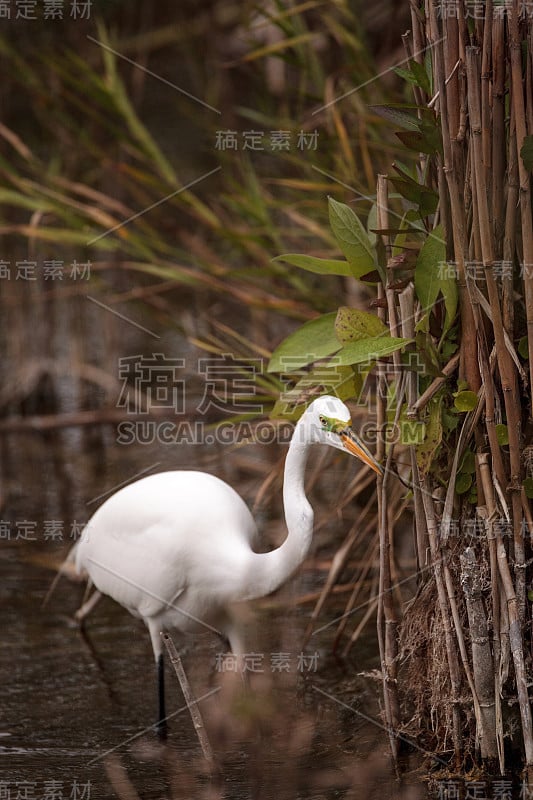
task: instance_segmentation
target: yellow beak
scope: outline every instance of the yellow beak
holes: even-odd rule
[[[362,442],[356,435],[352,429],[348,427],[338,433],[346,450],[358,458],[367,465],[379,475],[383,475],[383,470],[381,466]]]

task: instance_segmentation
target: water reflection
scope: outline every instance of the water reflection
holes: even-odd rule
[[[201,797],[208,783],[193,726],[186,710],[170,721],[169,748],[161,752],[149,727],[155,718],[156,682],[149,637],[142,623],[105,597],[89,618],[85,637],[71,621],[83,595],[83,587],[62,579],[46,610],[39,609],[53,575],[51,565],[60,561],[71,544],[72,523],[83,524],[102,500],[90,502],[153,464],[156,471],[186,465],[212,469],[214,449],[143,447],[122,449],[109,440],[103,450],[87,453],[74,433],[61,437],[22,435],[10,438],[8,466],[16,471],[7,474],[8,505],[4,506],[2,539],[0,596],[5,642],[0,655],[2,682],[2,725],[0,741],[0,779],[5,798],[111,797],[113,783],[123,766],[142,797]],[[324,797],[332,784],[343,792],[358,779],[345,771],[365,762],[374,750],[387,751],[384,733],[348,711],[351,705],[365,708],[366,714],[379,715],[376,700],[379,688],[356,676],[356,671],[378,666],[372,634],[353,662],[341,670],[329,654],[331,632],[325,631],[310,648],[319,654],[312,672],[296,669],[306,618],[302,607],[290,607],[290,599],[317,586],[317,575],[302,573],[274,599],[256,604],[248,624],[252,653],[263,654],[262,671],[252,670],[252,691],[243,695],[240,676],[236,692],[231,674],[223,672],[220,642],[208,634],[183,641],[184,663],[197,698],[221,688],[200,703],[213,744],[223,764],[224,781],[211,796],[242,797]],[[168,712],[184,707],[177,682],[167,665]],[[272,670],[272,655],[289,652],[292,666],[288,672]],[[383,763],[376,778],[389,795],[394,789],[394,779]],[[311,690],[315,683],[340,698],[337,706]],[[250,501],[253,483],[238,482],[239,491]],[[120,763],[101,758],[109,750],[121,759]]]

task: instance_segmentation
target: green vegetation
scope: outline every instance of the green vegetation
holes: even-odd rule
[[[146,120],[133,98],[135,81],[117,53],[140,58],[167,46],[177,31],[163,28],[131,41],[115,35],[112,24],[99,24],[91,60],[69,48],[56,54],[44,43],[28,65],[5,37],[0,47],[41,135],[31,142],[11,124],[0,127],[9,155],[1,156],[0,231],[13,248],[56,248],[96,264],[90,290],[124,310],[134,306],[168,330],[182,330],[193,345],[216,355],[229,351],[242,362],[255,354],[269,359],[268,370],[258,377],[260,396],[272,418],[295,420],[312,397],[327,390],[351,402],[366,438],[372,432],[385,473],[367,502],[368,479],[363,471],[338,504],[342,510],[356,498],[365,509],[338,549],[323,592],[310,618],[312,627],[334,587],[344,577],[356,545],[364,550],[336,636],[337,647],[372,567],[376,577],[366,603],[376,612],[385,723],[395,757],[405,736],[450,759],[450,770],[464,770],[477,763],[502,773],[517,762],[533,771],[533,732],[530,707],[531,651],[531,379],[533,363],[533,236],[531,192],[533,93],[530,17],[519,18],[519,4],[483,3],[479,18],[470,18],[464,1],[456,3],[461,14],[437,16],[438,3],[410,3],[411,35],[403,40],[409,55],[395,71],[401,83],[385,98],[349,4],[309,2],[289,9],[277,1],[270,12],[244,20],[230,6],[229,41],[245,31],[246,46],[224,58],[228,75],[210,83],[201,104],[176,91],[167,114],[188,119],[191,140],[202,130],[203,144],[194,148],[194,170]],[[238,144],[250,129],[286,131],[292,138],[318,131],[317,150],[216,149],[217,131],[236,131]],[[394,526],[413,519],[416,558],[410,602],[402,595]],[[205,37],[222,4],[207,21],[199,11],[190,28]],[[203,83],[205,66],[193,58],[189,84],[196,89]],[[191,298],[203,304],[192,331],[186,313]],[[368,619],[365,615],[344,646],[346,656]],[[240,95],[228,109],[225,97],[239,85]],[[275,470],[265,478],[264,491],[275,481]],[[256,91],[270,81],[270,92]]]

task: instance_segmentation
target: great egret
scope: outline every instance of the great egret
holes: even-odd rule
[[[267,553],[256,553],[253,548],[257,538],[257,528],[247,505],[229,485],[212,475],[197,471],[168,471],[143,478],[119,490],[98,509],[88,523],[73,554],[78,572],[85,570],[99,593],[109,596],[145,622],[149,631],[158,672],[159,704],[158,730],[164,734],[163,654],[160,632],[167,629],[186,631],[210,629],[226,637],[235,656],[244,654],[240,630],[230,612],[233,603],[268,595],[286,581],[304,559],[311,543],[313,528],[313,512],[304,492],[304,472],[310,445],[326,444],[355,455],[380,475],[381,467],[352,429],[349,409],[338,398],[323,395],[312,402],[295,427],[285,462],[283,496],[288,535],[281,546]]]

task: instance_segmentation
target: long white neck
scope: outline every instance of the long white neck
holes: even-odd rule
[[[303,561],[310,547],[313,530],[313,511],[305,495],[304,486],[304,473],[310,444],[297,442],[298,437],[294,435],[289,448],[285,463],[283,493],[285,516],[288,534],[282,545],[271,552],[262,554],[252,553],[247,582],[248,591],[246,600],[264,596],[275,590],[286,581]]]

